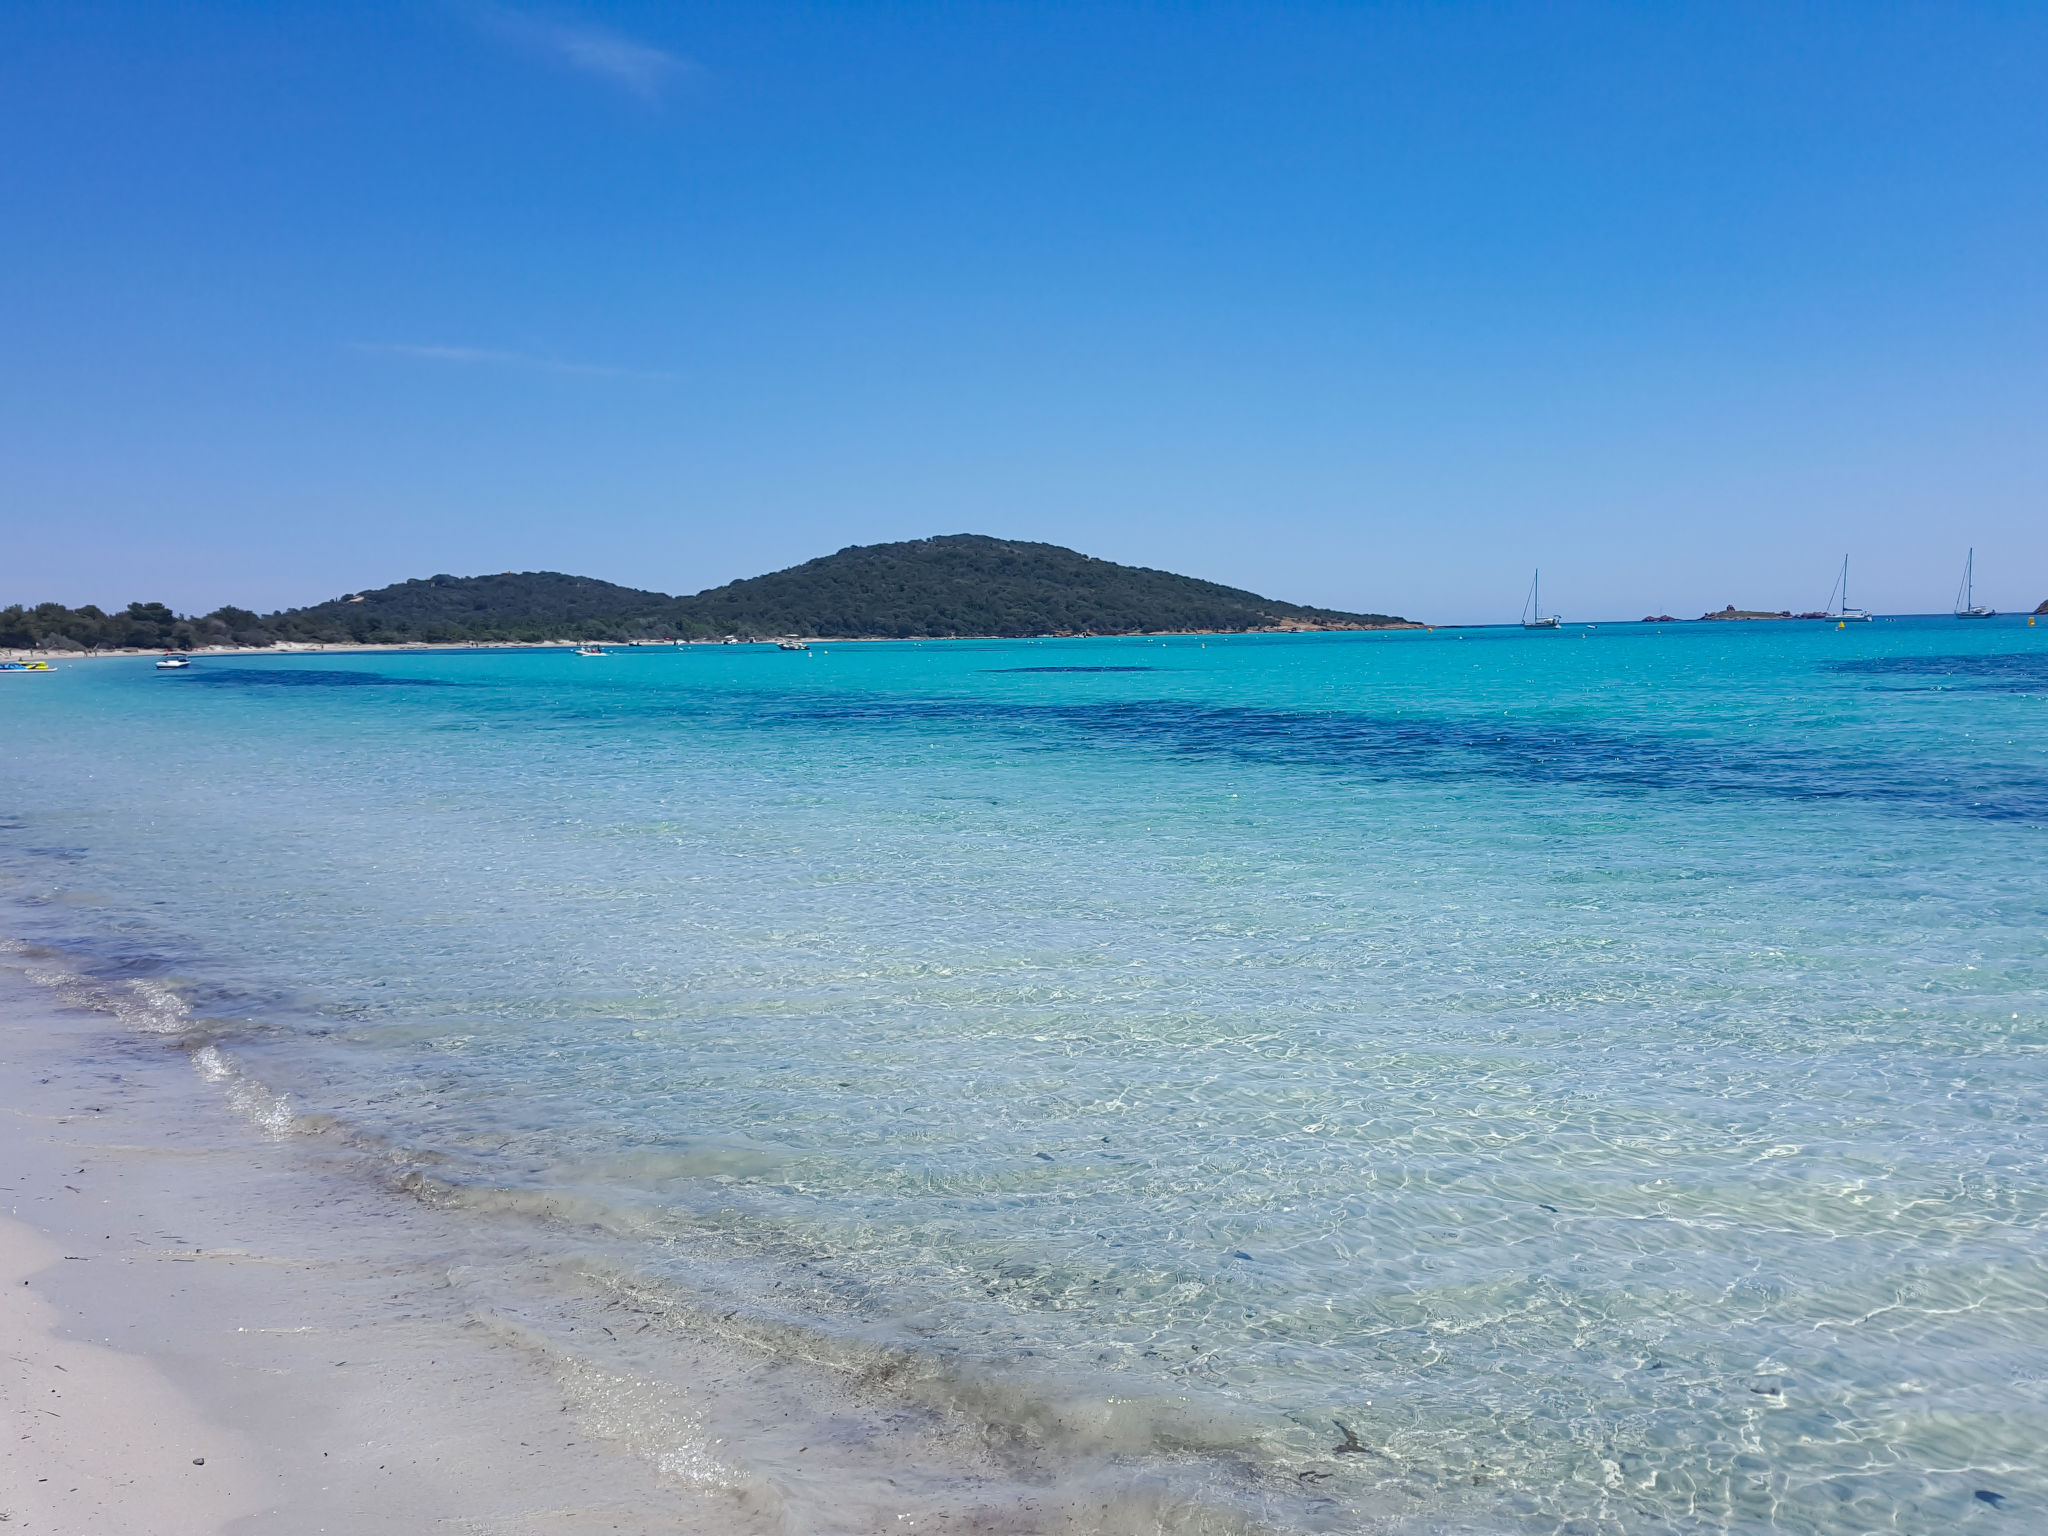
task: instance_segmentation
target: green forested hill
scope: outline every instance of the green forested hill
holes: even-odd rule
[[[136,603],[120,614],[51,604],[0,610],[0,646],[63,649],[300,642],[437,643],[722,636],[929,637],[1368,628],[1405,625],[1405,619],[1303,607],[1193,578],[1095,559],[1055,545],[958,535],[846,549],[786,570],[682,598],[549,571],[417,579],[307,607],[264,615],[231,606],[199,618],[180,617],[160,603]]]
[[[879,637],[1004,636],[1387,626],[1405,622],[1388,616],[1351,614],[1292,605],[1198,579],[1096,559],[1059,546],[969,534],[846,549],[786,570],[733,583],[677,601],[676,620],[694,632]]]
[[[555,572],[506,573],[465,578],[438,574],[267,617],[265,621],[282,639],[366,641],[384,639],[539,641],[563,638],[634,637],[668,633],[657,617],[676,601],[668,595]]]

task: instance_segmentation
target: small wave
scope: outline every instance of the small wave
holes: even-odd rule
[[[986,1367],[956,1354],[902,1343],[890,1321],[871,1318],[858,1306],[835,1327],[814,1313],[782,1309],[772,1289],[757,1289],[758,1273],[736,1274],[721,1286],[708,1248],[686,1286],[671,1275],[653,1275],[628,1255],[606,1258],[585,1248],[557,1259],[557,1272],[578,1277],[577,1288],[602,1292],[691,1336],[718,1336],[773,1360],[823,1368],[861,1392],[882,1392],[900,1401],[963,1416],[978,1425],[984,1438],[1066,1455],[1253,1454],[1270,1428],[1244,1412],[1167,1393],[1133,1393],[1128,1383],[1091,1385],[1047,1376],[1017,1362]],[[392,1179],[394,1189],[435,1207],[486,1217],[507,1217],[638,1244],[708,1241],[714,1246],[728,1219],[557,1188],[523,1188],[444,1177],[413,1166]]]
[[[11,942],[8,950],[21,957],[20,972],[26,979],[53,992],[64,1005],[110,1015],[131,1029],[160,1036],[182,1036],[193,1028],[192,1008],[173,985],[149,978],[119,983],[103,983],[72,968],[51,952]]]
[[[562,1385],[568,1409],[584,1433],[619,1443],[654,1465],[665,1484],[695,1492],[737,1495],[760,1512],[778,1514],[781,1501],[773,1489],[721,1459],[714,1451],[701,1414],[679,1392],[655,1382],[606,1369],[561,1348],[534,1329],[498,1313],[484,1313],[475,1320],[495,1338],[541,1360]]]
[[[1093,1390],[1084,1382],[1060,1380],[1026,1366],[982,1367],[941,1351],[920,1349],[860,1332],[857,1325],[835,1331],[816,1322],[731,1303],[731,1298],[693,1295],[667,1278],[655,1278],[633,1264],[582,1252],[565,1258],[560,1266],[624,1303],[687,1334],[720,1336],[775,1361],[798,1362],[827,1370],[859,1393],[880,1393],[898,1401],[959,1416],[973,1423],[987,1442],[1067,1457],[1180,1455],[1251,1456],[1263,1439],[1263,1428],[1248,1414],[1166,1393],[1133,1393],[1126,1382],[1117,1390]]]
[[[222,1087],[231,1106],[253,1125],[271,1136],[286,1136],[296,1129],[296,1119],[289,1097],[275,1093],[240,1069],[217,1045],[207,1044],[192,1053],[193,1066],[204,1081]]]
[[[537,1360],[555,1377],[581,1432],[620,1444],[653,1464],[664,1481],[678,1490],[726,1498],[745,1527],[792,1531],[826,1528],[884,1529],[891,1510],[898,1521],[1016,1536],[1273,1536],[1274,1530],[1230,1506],[1227,1496],[1212,1501],[1169,1486],[1170,1471],[1140,1466],[1098,1442],[1080,1443],[1055,1459],[1019,1461],[978,1425],[877,1390],[871,1378],[841,1383],[854,1389],[845,1396],[803,1374],[822,1363],[812,1356],[782,1355],[774,1364],[800,1373],[761,1378],[736,1406],[749,1456],[744,1462],[717,1449],[729,1441],[712,1435],[703,1402],[718,1416],[720,1394],[678,1389],[631,1369],[597,1361],[493,1305],[472,1314],[473,1321],[500,1342]],[[602,1316],[642,1315],[642,1326],[668,1324],[687,1342],[686,1358],[718,1331],[614,1296]],[[790,1453],[799,1437],[816,1458],[797,1463]]]
[[[659,1223],[653,1214],[630,1205],[559,1189],[523,1188],[471,1183],[435,1175],[419,1167],[407,1167],[392,1180],[393,1189],[439,1208],[460,1209],[486,1216],[508,1216],[555,1223],[619,1237],[642,1238],[653,1235]],[[390,1155],[394,1161],[409,1155],[395,1148]]]

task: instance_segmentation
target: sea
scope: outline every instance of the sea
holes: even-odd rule
[[[559,1283],[662,1297],[769,1357],[863,1378],[1033,1457],[1041,1480],[1085,1456],[1265,1530],[1544,1533],[2015,1531],[2048,1527],[2048,623],[1932,617],[1857,623],[1684,623],[1312,634],[614,648],[600,660],[559,648],[202,656],[182,673],[106,658],[0,679],[0,932],[19,954],[64,957],[137,1032],[174,1035],[259,1131],[351,1147],[395,1201],[432,1201],[584,1264]]]

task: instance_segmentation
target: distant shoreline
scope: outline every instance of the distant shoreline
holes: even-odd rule
[[[474,650],[574,650],[581,644],[597,644],[609,650],[719,649],[731,643],[741,646],[774,646],[778,638],[802,639],[806,644],[921,644],[975,641],[1087,640],[1332,633],[1369,633],[1454,627],[1406,621],[1387,625],[1310,626],[1299,625],[1247,630],[1147,631],[1112,634],[889,636],[809,635],[745,639],[735,642],[707,639],[609,641],[552,640],[532,641],[282,642],[268,646],[138,647],[82,649],[0,649],[0,659],[53,661],[119,657],[144,658],[175,654],[202,657],[245,655],[256,656],[344,653],[456,652]]]
[[[283,642],[266,646],[218,646],[179,648],[24,649],[0,647],[0,660],[53,662],[108,658],[153,658],[170,653],[201,657],[531,650],[571,651],[586,642],[611,650],[717,649],[733,642],[740,646],[773,646],[778,638],[800,639],[811,645],[890,644],[941,644],[950,642],[1201,638],[1426,631],[1514,630],[1523,626],[1511,621],[1434,624],[1417,621],[1375,625],[1289,625],[1257,629],[1140,631],[1114,634],[1087,633],[1028,635],[868,636],[809,635],[744,639],[736,642],[708,639],[607,641],[543,640],[356,642]],[[1695,619],[1653,618],[1570,621],[1563,630],[1604,627],[1633,630],[1654,626],[1773,622],[1833,624],[1834,617],[1738,610],[1707,613]],[[1939,613],[1875,615],[1876,622],[1950,617]],[[1997,618],[2031,618],[2023,609]]]

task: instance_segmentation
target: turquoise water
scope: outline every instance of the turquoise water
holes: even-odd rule
[[[1854,627],[1778,624],[1310,636],[699,648],[581,660],[561,650],[206,658],[182,675],[111,659],[0,681],[9,932],[70,951],[174,1012],[218,1019],[219,1045],[301,1125],[337,1127],[478,1210],[570,1212],[645,1281],[716,1302],[796,1349],[908,1352],[997,1419],[1047,1401],[1091,1403],[1090,1442],[1239,1479],[1278,1526],[1592,1532],[2024,1529],[2048,1507],[2048,627],[1933,618]]]

